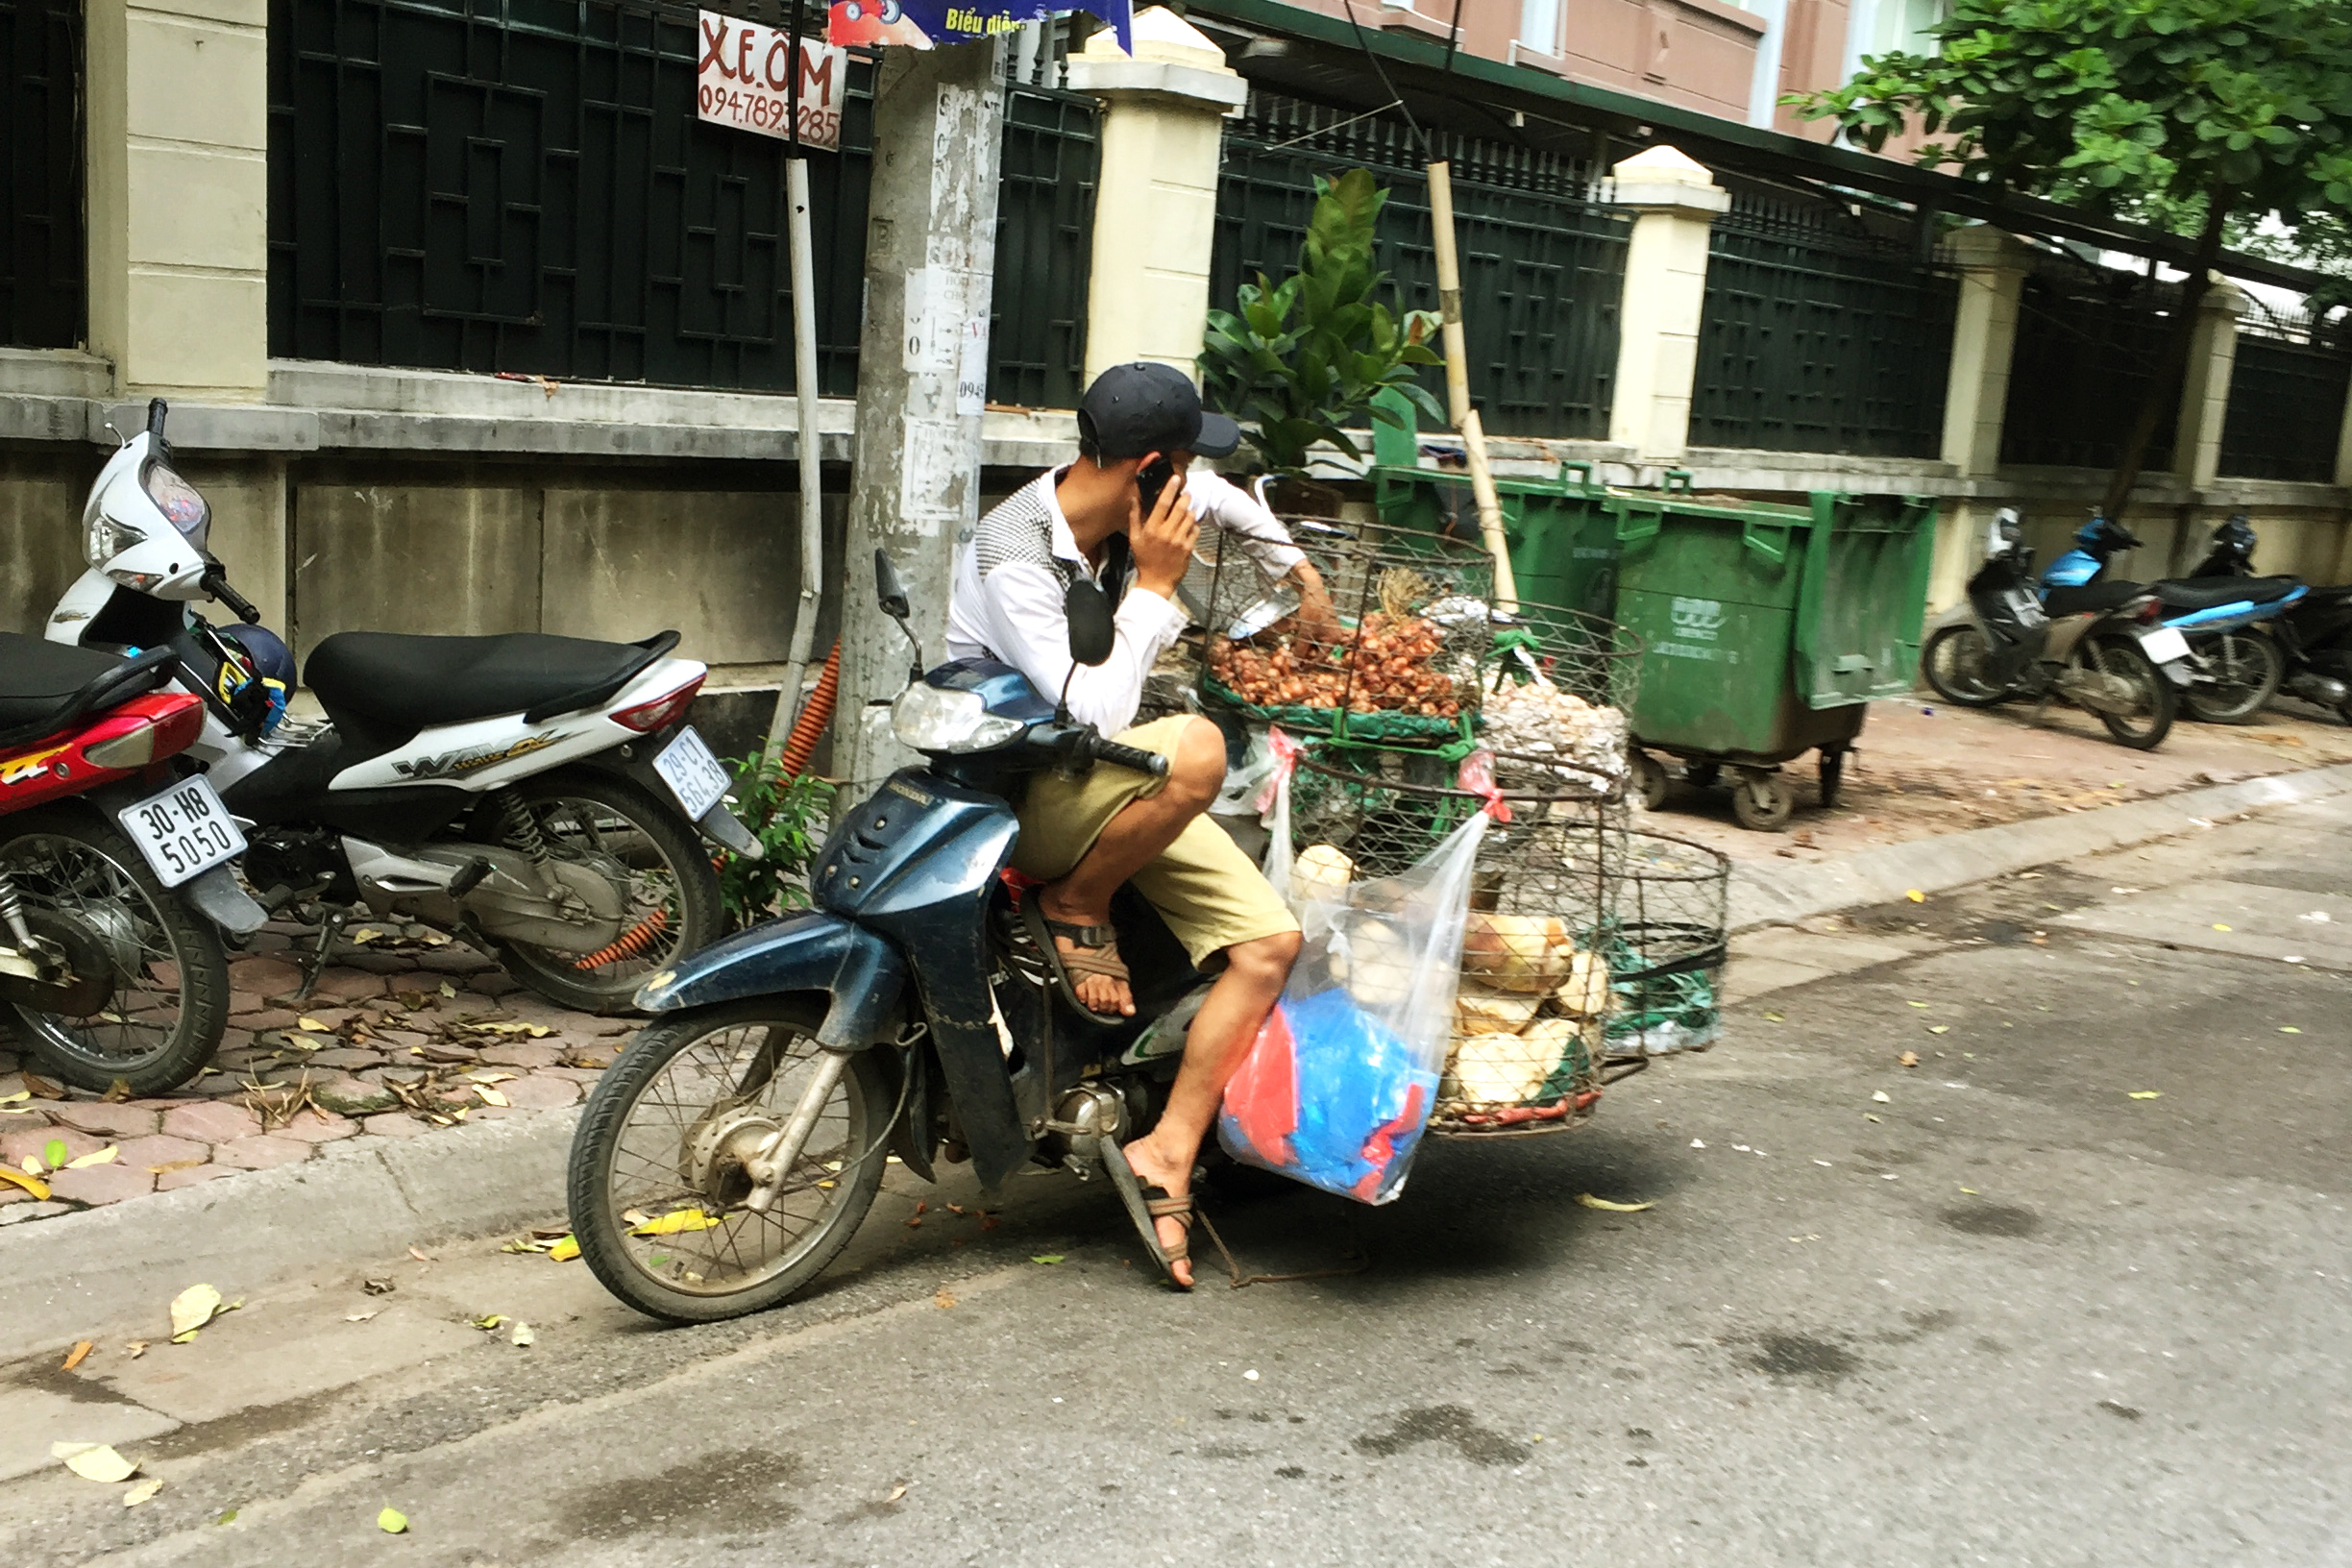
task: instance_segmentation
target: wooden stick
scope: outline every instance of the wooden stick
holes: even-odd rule
[[[1494,564],[1494,607],[1507,614],[1517,610],[1515,579],[1479,413],[1470,403],[1459,277],[1448,162],[1439,159],[1429,164],[1428,172],[1450,417],[1463,439],[1483,541]]]

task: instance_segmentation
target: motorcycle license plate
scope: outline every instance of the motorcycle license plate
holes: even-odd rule
[[[248,845],[208,780],[198,776],[183,779],[163,791],[118,813],[118,820],[165,888],[176,887],[244,851]]]
[[[2186,637],[2174,627],[2162,627],[2141,634],[2142,650],[2155,663],[2162,664],[2187,657],[2190,651]]]
[[[698,820],[720,802],[731,783],[731,777],[692,726],[683,729],[654,759],[654,769],[671,790],[690,820]]]

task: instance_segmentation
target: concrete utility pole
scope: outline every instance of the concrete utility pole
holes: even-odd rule
[[[942,655],[953,551],[976,521],[1002,133],[1003,40],[933,49],[887,48],[877,73],[862,344],[842,625],[843,665],[835,744],[835,772],[869,787],[910,757],[890,733],[887,705],[904,684],[910,652],[899,630],[876,608],[872,562],[876,547],[888,551],[911,591],[912,622],[930,663]]]

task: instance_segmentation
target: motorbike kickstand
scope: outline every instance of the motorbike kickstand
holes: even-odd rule
[[[326,911],[313,951],[304,966],[304,980],[294,994],[296,1004],[305,1003],[310,998],[329,960],[334,943],[352,918],[351,910],[335,905]]]

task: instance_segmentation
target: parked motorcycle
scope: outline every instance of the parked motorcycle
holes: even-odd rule
[[[1140,1137],[1163,1110],[1191,1019],[1208,986],[1146,901],[1123,889],[1112,912],[1136,983],[1135,1017],[1098,1027],[1062,1003],[1001,876],[1018,833],[1012,799],[1038,772],[1113,766],[1164,774],[1164,757],[1105,740],[1000,663],[963,659],[923,674],[919,663],[891,710],[897,738],[929,760],[897,772],[843,819],[812,870],[813,911],[745,931],[651,977],[637,1001],[658,1020],[633,1039],[589,1098],[570,1154],[568,1204],[581,1253],[601,1282],[627,1304],[658,1318],[701,1322],[766,1309],[802,1288],[842,1250],[874,1199],[889,1154],[927,1180],[943,1145],[991,1188],[1029,1163],[1095,1169],[1100,1140]],[[1071,658],[1097,665],[1114,647],[1106,598],[1082,579],[1067,592]],[[904,626],[908,601],[887,558],[876,553],[881,605]]]
[[[2180,631],[2153,624],[2160,605],[2152,593],[2134,584],[2111,583],[2045,597],[2036,591],[2030,549],[2021,544],[2018,512],[2005,508],[1997,512],[1990,529],[1986,560],[1969,583],[1967,602],[1942,618],[1923,648],[1922,669],[1932,690],[1955,705],[1987,707],[2014,698],[2062,698],[2095,714],[2119,744],[2149,750],[2163,742],[2173,721],[2177,690],[2191,683],[2190,648]]]
[[[217,925],[242,935],[259,926],[265,914],[238,886],[228,864],[245,845],[210,784],[173,766],[202,728],[203,703],[192,695],[164,689],[176,661],[163,649],[129,660],[0,633],[0,1001],[14,1011],[32,1065],[75,1087],[105,1092],[119,1082],[135,1094],[157,1094],[188,1081],[208,1063],[223,1035],[229,1004],[228,962]]]
[[[284,716],[295,662],[208,549],[209,506],[171,466],[162,400],[153,402],[146,429],[123,444],[94,482],[84,513],[86,571],[52,613],[49,639],[95,649],[172,649],[208,710],[192,750],[250,840],[243,871],[270,910],[317,905],[321,930],[306,991],[355,908],[435,926],[498,954],[521,983],[561,1006],[599,1014],[624,1010],[647,974],[710,942],[723,920],[717,875],[695,829],[729,852],[756,860],[761,849],[723,802],[730,779],[684,716],[707,674],[700,662],[669,657],[676,631],[624,645],[537,634],[471,637],[337,632],[310,652],[305,676],[328,722],[301,724]],[[188,607],[203,598],[225,603],[245,625],[215,629]]]
[[[2279,689],[2335,711],[2352,724],[2352,585],[2311,588],[2266,627],[2284,666]],[[2259,538],[2244,513],[2235,514],[2216,530],[2211,551],[2190,577],[2199,583],[2212,579],[2251,579],[2255,583],[2298,583],[2293,577],[2257,577],[2251,562]]]
[[[2106,576],[2114,554],[2139,548],[2141,541],[2119,524],[2096,515],[2074,535],[2074,548],[2061,554],[2043,575],[2046,609],[2056,616],[2104,594],[2130,588],[2155,594],[2162,623],[2188,637],[2195,678],[2181,698],[2192,717],[2207,723],[2243,723],[2258,714],[2279,688],[2283,665],[2280,651],[2266,628],[2307,596],[2307,588],[2291,576],[2227,581],[2168,579],[2145,585],[2119,582]]]

